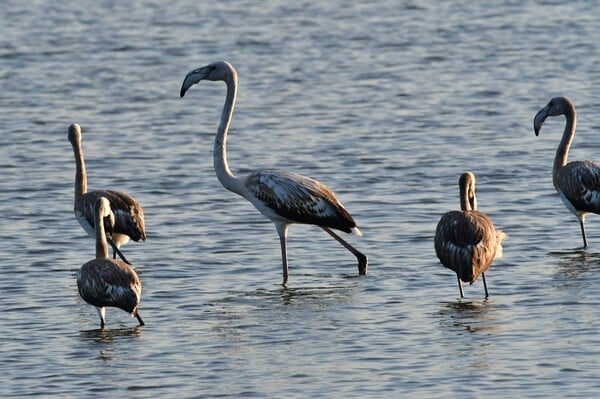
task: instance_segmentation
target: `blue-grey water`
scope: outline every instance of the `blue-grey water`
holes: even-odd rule
[[[163,2],[29,1],[7,0],[0,14],[0,243],[0,397],[226,397],[235,398],[382,397],[457,398],[502,397],[595,397],[600,390],[600,216],[587,217],[589,248],[583,251],[579,226],[552,188],[551,167],[565,118],[550,118],[538,138],[533,135],[532,116],[555,95],[570,96],[580,116],[570,159],[598,159],[600,120],[600,25],[595,1],[280,1]],[[290,285],[282,288],[279,243],[274,227],[246,201],[222,188],[212,169],[212,145],[225,95],[224,83],[200,82],[181,100],[178,90],[187,71],[219,59],[228,59],[239,72],[239,95],[228,146],[230,166],[238,174],[267,166],[308,174],[332,187],[361,227],[364,237],[346,237],[370,258],[369,276],[357,277],[355,257],[315,226],[292,225],[289,240]],[[75,121],[82,126],[90,189],[111,188],[129,192],[144,205],[149,240],[122,247],[142,277],[143,291],[140,312],[147,325],[141,327],[123,311],[108,308],[106,329],[100,331],[97,313],[77,293],[75,272],[94,255],[94,244],[75,220],[72,208],[75,167],[66,127]],[[441,213],[458,208],[458,175],[468,169],[477,175],[479,205],[508,236],[503,255],[487,272],[490,300],[484,300],[481,280],[465,288],[465,299],[459,300],[455,275],[440,265],[433,250],[433,234]]]

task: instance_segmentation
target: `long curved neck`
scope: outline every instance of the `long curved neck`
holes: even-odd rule
[[[214,167],[217,176],[222,185],[228,190],[241,195],[242,191],[241,183],[240,179],[234,176],[230,169],[227,161],[226,146],[227,137],[237,96],[237,75],[235,71],[230,74],[225,81],[227,88],[227,93],[225,103],[222,112],[220,122],[214,144],[214,151],[213,155]]]
[[[475,195],[472,189],[468,185],[464,185],[460,187],[460,203],[462,211],[468,211],[477,210],[477,203]]]
[[[97,212],[98,214],[95,222],[96,230],[96,258],[109,258],[108,244],[107,243],[105,230],[103,217],[101,216],[102,212]]]
[[[83,194],[87,193],[87,180],[85,164],[83,155],[82,146],[80,141],[76,141],[76,142],[72,144],[76,163],[75,188],[75,199],[79,198]]]
[[[557,173],[560,168],[567,164],[568,153],[575,133],[576,125],[576,112],[573,106],[569,105],[565,110],[566,123],[562,138],[556,152],[553,169],[553,180],[556,187],[556,183]]]

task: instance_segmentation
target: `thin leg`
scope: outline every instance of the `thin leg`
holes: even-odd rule
[[[136,317],[138,321],[140,326],[144,326],[145,324],[137,311],[136,312],[134,315]]]
[[[288,270],[287,253],[286,236],[282,235],[284,236],[280,236],[280,241],[282,258],[283,276],[283,283],[284,287],[287,283],[288,279]]]
[[[462,287],[462,283],[460,279],[457,274],[458,286],[459,286],[460,298],[464,298],[463,288]]]
[[[96,307],[96,309],[100,318],[101,322],[101,323],[100,327],[103,328],[105,327],[105,308],[103,307]]]
[[[107,236],[107,240],[110,245],[112,246],[113,250],[113,259],[117,259],[116,258],[117,253],[121,259],[126,263],[130,265],[132,265],[125,257],[116,245],[111,238]]]
[[[485,293],[485,299],[487,299],[489,297],[488,290],[484,273],[482,271],[482,274],[481,274],[484,287]]]
[[[320,227],[339,242],[347,249],[357,257],[358,261],[358,265],[359,275],[366,275],[368,267],[368,258],[362,253],[357,250],[352,246],[327,227],[321,226]]]
[[[584,248],[587,248],[587,242],[585,230],[584,223],[583,219],[580,219],[580,223],[582,235],[584,246]]]

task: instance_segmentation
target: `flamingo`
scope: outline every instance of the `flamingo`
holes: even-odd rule
[[[288,277],[287,244],[288,227],[294,223],[299,223],[317,225],[340,243],[357,258],[359,275],[367,275],[368,258],[330,229],[335,229],[361,236],[361,233],[352,217],[337,198],[331,189],[314,179],[295,173],[271,169],[257,170],[243,177],[237,177],[231,172],[226,157],[226,142],[237,94],[237,72],[231,64],[225,61],[219,61],[191,71],[186,75],[179,94],[182,98],[191,86],[203,80],[216,81],[224,81],[227,88],[226,98],[214,144],[214,166],[218,180],[228,190],[243,197],[255,206],[259,212],[274,223],[280,242],[283,271],[283,285],[287,285]]]
[[[105,307],[118,307],[136,317],[140,325],[145,325],[137,309],[140,301],[141,293],[141,283],[135,270],[129,265],[121,260],[109,258],[105,227],[105,223],[112,229],[116,220],[109,201],[106,197],[99,197],[95,203],[96,249],[96,258],[84,264],[77,273],[77,285],[80,296],[88,303],[96,307],[101,323],[101,328],[105,327]]]
[[[584,223],[586,214],[590,212],[598,214],[600,210],[600,164],[592,161],[575,161],[567,163],[568,154],[576,129],[576,111],[573,102],[566,97],[555,97],[544,107],[538,111],[534,118],[534,132],[537,137],[545,120],[551,116],[565,115],[566,121],[565,127],[562,138],[556,152],[553,168],[553,184],[564,204],[579,219],[583,242],[583,248],[587,247],[587,242]]]
[[[434,242],[436,254],[442,265],[454,271],[457,275],[460,297],[464,297],[462,282],[474,283],[481,274],[485,292],[485,299],[489,296],[484,272],[489,268],[493,260],[502,256],[502,249],[501,242],[507,236],[501,231],[495,229],[491,220],[483,213],[477,210],[477,202],[475,194],[475,175],[470,172],[464,172],[459,179],[461,211],[448,211],[441,218],[437,226]]]
[[[68,133],[68,138],[73,148],[76,164],[74,211],[76,217],[80,224],[90,237],[96,237],[94,225],[94,205],[98,198],[104,197],[109,200],[115,219],[115,226],[108,240],[113,249],[113,259],[118,254],[126,263],[130,263],[119,250],[120,246],[126,244],[130,238],[135,241],[146,240],[145,225],[143,210],[140,204],[131,196],[123,192],[108,190],[87,191],[87,177],[81,141],[81,127],[75,123],[69,126]]]

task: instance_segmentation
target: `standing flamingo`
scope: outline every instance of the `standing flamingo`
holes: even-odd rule
[[[225,188],[243,197],[253,204],[262,214],[274,223],[280,239],[283,269],[283,286],[287,284],[288,276],[287,247],[286,243],[289,226],[294,223],[314,224],[320,227],[357,257],[359,274],[364,276],[367,272],[368,264],[367,257],[333,232],[331,228],[361,236],[361,232],[351,216],[336,197],[332,190],[316,180],[294,173],[268,169],[255,171],[244,177],[235,177],[229,167],[226,157],[226,142],[237,94],[237,73],[231,64],[225,61],[219,61],[191,71],[184,78],[180,93],[182,98],[191,86],[202,80],[217,81],[224,81],[227,87],[227,94],[214,144],[214,166],[218,179]]]
[[[473,284],[481,274],[485,292],[485,298],[489,297],[484,272],[491,266],[493,260],[502,256],[502,248],[501,243],[505,236],[503,232],[495,229],[491,220],[483,213],[477,210],[477,203],[475,193],[475,175],[470,172],[464,172],[459,179],[461,211],[450,211],[443,215],[437,226],[434,242],[436,255],[444,266],[454,271],[457,275],[460,297],[464,297],[462,281]]]
[[[106,238],[105,224],[112,228],[115,222],[115,218],[108,199],[100,196],[95,203],[96,249],[96,258],[84,264],[77,273],[77,282],[78,290],[82,298],[91,305],[95,306],[100,317],[102,329],[105,325],[105,307],[117,307],[136,317],[140,325],[145,325],[137,310],[141,295],[141,283],[137,274],[133,268],[123,261],[109,258],[108,249]]]
[[[126,244],[130,238],[135,241],[146,240],[144,216],[142,207],[134,198],[123,192],[108,190],[87,191],[87,177],[81,141],[81,128],[77,123],[69,125],[68,138],[73,148],[76,164],[75,189],[74,211],[76,218],[91,238],[96,236],[94,225],[94,205],[98,198],[104,197],[109,200],[115,219],[114,229],[108,239],[114,251],[113,258],[118,254],[125,262],[129,263],[119,249],[121,245]]]
[[[584,247],[588,247],[584,225],[586,213],[590,212],[600,214],[600,164],[592,161],[575,161],[567,163],[568,154],[576,129],[576,111],[573,102],[565,97],[555,97],[544,107],[538,111],[534,118],[534,131],[537,137],[545,120],[550,116],[564,115],[566,119],[565,127],[562,138],[556,152],[553,168],[553,184],[565,206],[579,219]]]

